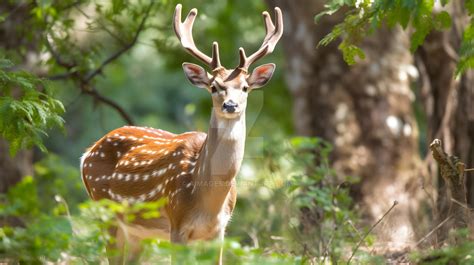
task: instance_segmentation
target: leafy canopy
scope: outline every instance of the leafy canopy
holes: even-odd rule
[[[47,151],[41,140],[42,135],[47,135],[46,130],[52,127],[62,127],[64,122],[60,115],[64,113],[64,108],[61,102],[52,97],[51,90],[48,85],[48,82],[29,73],[24,71],[12,71],[8,70],[14,65],[6,59],[0,59],[0,86],[2,89],[0,93],[0,133],[10,144],[10,154],[13,155],[21,148],[30,147],[34,145],[38,146],[43,151]]]
[[[434,12],[435,0],[329,0],[325,10],[315,17],[317,22],[323,15],[331,15],[340,10],[346,6],[350,8],[345,17],[344,21],[335,26],[332,31],[320,41],[319,45],[326,45],[340,37],[343,39],[338,48],[342,51],[345,61],[349,64],[354,64],[357,57],[364,59],[364,53],[358,45],[366,36],[375,30],[385,25],[392,27],[399,25],[404,29],[410,26],[414,29],[411,35],[411,44],[410,49],[413,53],[423,43],[427,35],[433,30],[442,30],[450,28],[452,23],[451,15],[446,11]],[[471,19],[469,24],[464,31],[460,49],[459,50],[459,59],[457,67],[456,74],[461,74],[469,68],[474,68],[474,21],[472,17],[474,13],[474,0],[466,0],[464,4]],[[440,1],[443,8],[448,4],[449,0]]]

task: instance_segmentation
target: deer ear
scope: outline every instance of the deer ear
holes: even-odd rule
[[[186,76],[191,83],[196,86],[202,88],[208,89],[208,88],[210,84],[210,80],[208,76],[208,74],[205,69],[195,64],[189,63],[183,63],[183,69]]]
[[[247,82],[250,88],[254,89],[259,88],[265,85],[271,78],[275,69],[275,64],[271,63],[267,64],[265,64],[258,67],[254,69],[251,75],[247,78]]]

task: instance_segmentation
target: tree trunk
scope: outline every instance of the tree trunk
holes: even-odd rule
[[[0,138],[0,189],[0,193],[6,193],[10,187],[14,185],[22,179],[22,177],[33,174],[32,158],[33,158],[31,150],[23,150],[18,152],[15,157],[9,156],[9,150],[8,145],[6,141]]]
[[[450,30],[431,33],[416,55],[417,63],[421,76],[421,89],[420,94],[427,121],[427,135],[428,141],[438,138],[442,140],[444,150],[448,153],[456,156],[469,167],[474,167],[474,71],[470,70],[456,80],[454,75],[462,34],[469,20],[462,2],[453,1],[446,7],[452,15],[453,22]],[[435,182],[438,186],[438,208],[435,216],[437,224],[447,218],[453,205],[448,196],[444,181],[439,174]],[[470,207],[474,207],[474,180],[472,173],[466,172],[466,186],[467,194],[467,202]],[[439,241],[446,239],[449,229],[455,225],[447,223],[438,233]],[[431,176],[437,176],[436,168],[431,166]],[[427,160],[430,165],[434,165],[434,160]]]
[[[4,1],[0,3],[0,13],[4,14],[8,14],[7,19],[0,24],[0,48],[7,51],[16,49],[22,58],[21,62],[16,61],[16,63],[22,63],[21,67],[29,71],[34,71],[36,66],[28,60],[28,55],[32,57],[37,54],[39,34],[34,34],[30,32],[18,32],[17,25],[28,23],[28,19],[31,15],[31,11],[35,4],[33,3],[17,3],[13,1]],[[23,150],[18,152],[15,157],[9,156],[9,150],[8,143],[0,137],[0,193],[5,193],[12,186],[21,180],[24,176],[33,174],[33,154],[32,150]],[[30,34],[35,39],[25,44],[27,38],[25,38],[25,34]],[[24,52],[18,50],[23,44],[26,48]]]
[[[317,136],[327,140],[334,144],[333,165],[340,177],[351,175],[360,177],[360,183],[354,190],[357,201],[361,202],[368,221],[373,222],[379,218],[387,211],[396,199],[399,203],[376,229],[379,247],[384,250],[399,250],[411,245],[416,237],[415,230],[420,224],[420,207],[424,197],[418,170],[420,161],[418,153],[418,131],[412,108],[414,96],[410,88],[410,76],[417,74],[408,47],[409,42],[407,35],[399,29],[390,30],[382,29],[367,39],[362,46],[367,58],[350,68],[343,60],[335,42],[326,47],[316,47],[317,43],[344,17],[342,13],[326,16],[316,25],[313,17],[322,10],[324,1],[296,1],[266,0],[271,6],[279,6],[283,10],[285,25],[285,32],[283,36],[283,45],[288,64],[285,69],[288,86],[293,98],[293,113],[296,131],[299,135]]]

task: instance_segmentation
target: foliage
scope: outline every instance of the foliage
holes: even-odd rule
[[[295,138],[290,141],[282,139],[267,140],[263,146],[264,156],[254,160],[248,165],[255,174],[251,180],[242,175],[238,182],[240,194],[237,207],[225,244],[225,260],[231,264],[302,264],[329,259],[333,262],[340,262],[347,258],[342,251],[349,251],[357,239],[357,220],[348,192],[349,185],[341,185],[328,166],[328,158],[331,148],[327,143],[315,138]],[[138,214],[145,218],[157,217],[165,201],[139,204],[118,203],[106,200],[80,202],[84,197],[84,190],[78,190],[82,184],[76,170],[67,166],[59,166],[65,162],[51,154],[35,165],[36,178],[27,177],[5,195],[0,204],[0,215],[4,218],[13,218],[20,222],[21,226],[5,226],[0,229],[0,254],[7,259],[25,262],[57,262],[98,263],[105,255],[105,246],[114,240],[108,232],[108,228],[115,225],[117,215],[126,216],[125,222],[131,222]],[[213,264],[219,250],[219,242],[201,242],[187,246],[178,246],[158,240],[149,240],[144,243],[145,251],[141,260],[155,263],[169,256],[176,257],[182,264],[199,259],[200,264]],[[356,254],[359,260],[367,260],[361,252]],[[317,161],[316,166],[312,166],[312,161]],[[309,217],[299,219],[303,215]]]
[[[0,202],[0,217],[22,224],[14,226],[6,225],[0,228],[0,254],[5,260],[29,263],[43,262],[61,262],[86,264],[101,262],[105,256],[105,246],[114,240],[108,232],[108,228],[116,225],[117,216],[125,216],[124,222],[131,222],[138,214],[143,218],[154,218],[159,216],[159,210],[167,202],[163,199],[157,202],[128,204],[126,201],[121,203],[104,200],[95,202],[91,201],[76,204],[66,203],[76,201],[74,194],[78,192],[75,187],[80,182],[76,172],[74,180],[67,177],[62,179],[58,177],[68,171],[69,167],[62,168],[58,167],[49,171],[49,164],[54,162],[60,165],[62,161],[55,155],[40,162],[35,167],[37,172],[37,178],[27,177],[14,187],[10,189]],[[198,260],[202,264],[214,264],[220,246],[218,242],[201,242],[187,246],[179,246],[157,240],[148,240],[145,244],[145,251],[142,259],[155,263],[172,255],[178,259],[181,265],[190,261]],[[237,239],[228,239],[225,243],[226,259],[233,264],[298,264],[302,262],[301,258],[287,252],[268,253],[262,248],[242,246]]]
[[[295,253],[303,257],[306,262],[320,263],[329,262],[337,263],[346,261],[357,241],[363,240],[364,246],[371,246],[374,240],[373,235],[361,240],[361,235],[367,230],[358,226],[358,217],[355,211],[349,192],[350,186],[357,182],[356,178],[349,177],[339,178],[329,164],[329,158],[332,148],[327,142],[317,138],[296,137],[289,139],[278,137],[264,141],[261,157],[255,156],[244,164],[237,182],[239,193],[236,210],[228,229],[230,237],[240,238],[240,242],[262,248],[271,253]],[[374,261],[375,257],[359,250],[354,258],[360,262]]]
[[[100,95],[95,86],[95,78],[103,72],[104,68],[134,46],[140,33],[152,27],[146,20],[151,14],[168,8],[168,1],[137,1],[130,5],[125,1],[113,1],[109,3],[101,1],[68,1],[33,1],[30,6],[23,2],[9,1],[2,3],[1,10],[11,8],[11,12],[2,17],[4,21],[0,26],[0,32],[9,32],[8,41],[0,46],[1,53],[18,64],[17,68],[37,69],[43,78],[24,71],[12,71],[12,65],[9,60],[2,59],[0,63],[0,85],[2,89],[0,101],[0,133],[10,144],[10,152],[13,156],[20,148],[28,148],[35,145],[45,152],[42,136],[46,136],[46,130],[64,125],[61,116],[65,111],[61,102],[51,96],[51,82],[45,80],[70,80],[85,94],[91,95],[113,107],[113,102]],[[7,27],[12,21],[15,25],[14,31]],[[104,43],[110,44],[111,49],[106,49]],[[37,55],[33,61],[27,58]],[[104,53],[105,49],[115,52]],[[86,18],[81,23],[80,16]],[[29,10],[25,15],[24,8]],[[64,90],[64,83],[60,87]]]
[[[291,146],[297,153],[294,163],[305,169],[303,173],[295,174],[288,190],[293,194],[293,203],[299,210],[302,216],[292,222],[293,234],[297,236],[303,245],[315,246],[319,243],[319,247],[308,248],[307,251],[313,256],[320,256],[323,260],[328,259],[333,263],[337,263],[346,258],[347,252],[351,245],[355,245],[359,240],[363,240],[369,247],[374,239],[370,237],[360,239],[361,232],[356,227],[358,218],[352,207],[352,199],[349,194],[349,187],[357,182],[357,178],[346,177],[342,180],[338,179],[335,171],[330,167],[329,158],[332,148],[330,144],[317,138],[296,137],[291,140]],[[305,235],[312,234],[310,238]]]
[[[8,42],[0,45],[0,51],[22,68],[31,54],[38,55],[28,68],[40,69],[41,76],[50,80],[47,84],[53,88],[67,109],[65,115],[67,137],[53,130],[53,138],[45,141],[50,150],[66,155],[70,162],[75,161],[85,147],[105,132],[124,124],[124,118],[110,102],[114,103],[136,123],[178,132],[189,130],[206,130],[211,102],[206,92],[190,86],[182,75],[181,62],[193,60],[181,47],[170,25],[174,7],[179,2],[183,3],[183,14],[196,5],[200,8],[194,31],[196,42],[205,52],[210,50],[210,39],[219,40],[223,63],[230,67],[238,61],[238,47],[243,46],[249,51],[257,49],[264,36],[264,26],[258,13],[266,8],[262,1],[221,1],[213,2],[197,1],[91,1],[87,0],[39,1],[26,5],[29,1],[21,2],[10,0],[3,3],[10,12],[0,14],[6,23],[0,24],[0,33],[9,31]],[[288,92],[285,88],[282,75],[278,71],[273,78],[272,87],[265,90],[272,93],[255,92],[249,100],[248,120],[261,120],[255,127],[258,134],[279,130],[291,131],[292,126],[290,113],[281,105],[287,105]],[[271,111],[261,111],[264,103]],[[272,61],[278,61],[281,56],[272,56]],[[250,7],[257,12],[247,12]],[[14,29],[7,27],[12,24],[16,25]]]
[[[411,35],[411,43],[410,50],[413,52],[422,44],[429,33],[434,30],[442,30],[451,28],[452,21],[450,14],[445,10],[438,12],[433,10],[437,1],[431,0],[345,0],[329,0],[326,9],[315,17],[317,22],[322,16],[334,14],[346,6],[350,7],[345,16],[344,21],[335,26],[330,33],[320,41],[320,45],[326,45],[340,37],[343,39],[338,48],[342,51],[345,61],[349,64],[354,64],[357,56],[364,60],[364,53],[358,46],[365,37],[377,29],[385,25],[392,27],[399,25],[404,29],[410,26],[414,29]],[[472,18],[474,11],[474,5],[472,0],[466,0],[465,3],[469,16],[471,16],[471,22],[464,32],[459,53],[460,58],[458,63],[457,74],[463,73],[466,69],[474,67],[474,35],[472,30],[474,26]],[[449,0],[441,1],[443,7],[448,4]]]
[[[434,265],[451,264],[459,264],[463,265],[472,264],[474,261],[474,242],[470,237],[468,228],[463,230],[454,231],[450,235],[451,239],[458,241],[453,245],[448,245],[442,248],[437,249],[433,249],[426,251],[416,252],[411,255],[411,260],[417,264],[423,265],[428,264]]]
[[[12,71],[13,64],[9,61],[5,59],[0,59],[0,86],[2,89],[0,92],[0,131],[3,138],[10,142],[10,154],[13,155],[21,148],[29,148],[36,144],[42,151],[46,151],[46,147],[43,144],[41,137],[47,135],[46,130],[55,127],[62,127],[64,122],[60,115],[64,114],[64,108],[61,102],[53,97],[48,82],[24,71]]]

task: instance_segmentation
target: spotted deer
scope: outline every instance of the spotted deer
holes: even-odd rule
[[[108,199],[115,201],[126,201],[130,203],[155,201],[161,198],[167,198],[168,202],[162,210],[160,218],[150,219],[142,219],[138,218],[121,229],[116,229],[117,247],[123,247],[126,237],[133,253],[139,253],[139,243],[141,239],[156,237],[183,244],[195,240],[223,239],[225,229],[233,211],[236,201],[235,177],[239,171],[243,157],[246,134],[245,115],[248,93],[265,85],[271,78],[276,65],[270,63],[259,66],[249,73],[250,65],[273,51],[283,32],[282,14],[280,8],[275,8],[275,25],[267,12],[263,12],[266,35],[260,48],[248,58],[243,48],[239,49],[240,62],[235,69],[227,69],[220,64],[218,42],[212,43],[212,57],[207,56],[196,47],[192,34],[193,24],[197,15],[197,9],[192,9],[184,21],[181,20],[181,5],[177,4],[173,22],[175,32],[183,47],[191,54],[210,68],[210,72],[195,64],[183,63],[184,72],[189,81],[195,86],[206,89],[211,95],[213,105],[208,133],[194,132],[175,134],[163,130],[146,127],[127,126],[113,130],[101,138],[83,154],[80,165],[82,178],[88,194],[93,200]],[[222,262],[222,252],[218,263]]]

